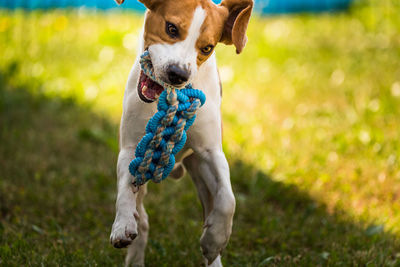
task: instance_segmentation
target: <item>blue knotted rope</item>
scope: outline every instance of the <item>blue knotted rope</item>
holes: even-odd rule
[[[161,181],[167,177],[173,169],[175,162],[175,154],[182,149],[186,141],[186,132],[194,122],[196,116],[195,114],[198,108],[203,105],[206,99],[205,94],[200,90],[192,88],[191,83],[182,89],[175,88],[159,79],[155,77],[149,52],[145,51],[142,55],[140,61],[142,71],[154,81],[161,85],[164,89],[159,98],[157,108],[158,111],[148,122],[145,129],[146,133],[138,144],[135,151],[135,157],[129,165],[129,170],[134,178],[132,183],[136,186],[144,185],[148,180],[152,180],[157,183]]]

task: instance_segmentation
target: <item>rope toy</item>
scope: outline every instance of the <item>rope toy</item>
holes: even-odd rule
[[[158,183],[166,178],[172,170],[175,164],[175,156],[183,147],[187,138],[186,132],[195,120],[197,109],[203,105],[206,99],[205,94],[200,90],[192,88],[191,83],[182,89],[175,88],[155,77],[149,52],[145,51],[141,56],[140,63],[142,71],[151,79],[161,85],[164,89],[159,98],[157,108],[157,113],[151,117],[146,126],[145,130],[145,134],[138,144],[135,151],[135,157],[129,165],[129,170],[134,178],[132,182],[133,186],[139,186],[145,184],[148,180]]]

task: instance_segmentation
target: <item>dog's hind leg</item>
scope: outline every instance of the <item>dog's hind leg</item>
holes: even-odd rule
[[[182,177],[185,173],[185,170],[182,164],[183,163],[177,162],[179,163],[176,163],[173,169],[170,174],[170,178],[171,177],[175,179],[178,179]]]
[[[128,248],[127,254],[125,260],[125,266],[130,266],[131,262],[133,266],[144,266],[145,250],[147,243],[149,229],[148,216],[145,210],[143,202],[144,197],[147,192],[147,184],[141,186],[138,193],[136,201],[137,201],[137,211],[139,216],[135,219],[138,221],[138,235],[137,237]]]
[[[221,149],[215,150],[205,150],[201,153],[193,154],[184,160],[184,164],[191,176],[197,188],[199,197],[203,205],[204,223],[204,230],[201,239],[201,246],[206,262],[206,266],[222,266],[220,254],[227,244],[231,233],[233,216],[235,208],[235,201],[231,187],[229,176],[229,167],[224,154]]]
[[[186,158],[184,158],[183,162],[191,177],[195,185],[197,190],[198,196],[201,202],[203,210],[203,219],[205,220],[208,216],[212,208],[213,203],[212,202],[212,195],[211,195],[207,186],[203,180],[200,173],[199,174],[198,163],[198,159],[196,154],[192,154]]]

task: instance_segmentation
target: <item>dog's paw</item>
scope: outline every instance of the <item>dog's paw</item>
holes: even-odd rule
[[[126,247],[131,244],[133,240],[137,237],[138,233],[137,228],[137,224],[135,219],[134,216],[124,217],[118,217],[117,215],[117,217],[113,224],[110,239],[111,244],[116,248],[122,248]]]
[[[207,260],[209,265],[213,263],[214,261],[221,253],[226,246],[229,240],[230,232],[224,227],[220,225],[216,224],[207,224],[203,233],[200,242],[203,255]]]

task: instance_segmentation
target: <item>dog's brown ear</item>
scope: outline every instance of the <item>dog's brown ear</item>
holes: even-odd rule
[[[226,19],[222,35],[220,41],[226,44],[234,44],[237,54],[241,53],[247,41],[246,31],[252,11],[253,5],[253,0],[223,0],[220,5],[228,10],[228,15]]]
[[[115,0],[116,3],[120,5],[121,4],[125,1],[123,0]]]

